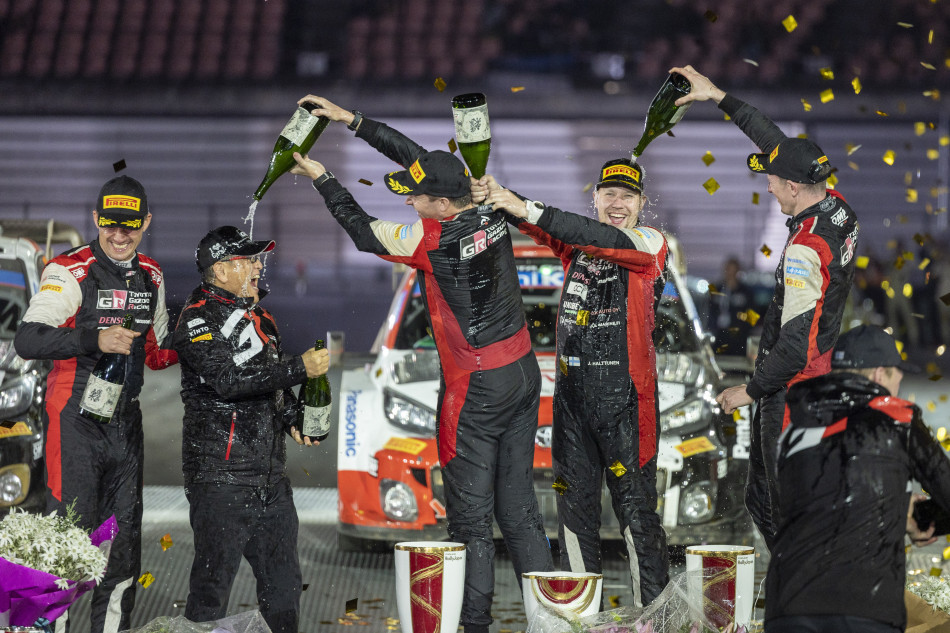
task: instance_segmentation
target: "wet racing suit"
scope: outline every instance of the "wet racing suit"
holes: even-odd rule
[[[830,190],[824,200],[788,219],[789,235],[777,267],[775,292],[764,317],[760,345],[753,375],[746,388],[747,394],[757,402],[752,427],[746,506],[770,549],[780,518],[773,516],[776,507],[775,464],[778,437],[785,417],[785,392],[790,384],[829,372],[831,352],[839,334],[843,310],[852,285],[858,230],[857,216],[837,191]],[[786,138],[779,128],[756,109],[734,97],[726,95],[719,106],[761,150],[767,153]]]
[[[330,178],[318,188],[330,211],[360,250],[415,268],[442,367],[437,414],[438,453],[443,473],[449,536],[466,545],[465,589],[460,623],[475,628],[490,625],[494,583],[493,511],[511,555],[519,586],[522,572],[554,570],[533,485],[533,458],[540,400],[540,372],[528,333],[506,215],[487,206],[466,209],[449,220],[421,219],[410,226],[376,219],[366,214],[336,179]],[[363,117],[357,135],[386,156],[407,167],[426,150],[389,126]]]
[[[289,480],[285,473],[286,435],[296,422],[297,404],[291,386],[303,383],[307,377],[302,357],[281,355],[279,334],[273,317],[251,297],[240,297],[206,282],[193,291],[174,331],[174,345],[181,358],[182,399],[185,406],[182,449],[183,474],[196,546],[184,616],[193,621],[210,621],[226,616],[231,588],[243,556],[250,563],[256,579],[261,613],[273,633],[297,633],[302,582],[297,549],[298,520]]]
[[[17,354],[26,359],[53,359],[53,368],[48,377],[44,418],[47,510],[63,514],[74,501],[81,527],[91,531],[114,514],[118,527],[105,575],[93,592],[91,611],[93,633],[111,633],[129,628],[136,583],[140,575],[144,437],[138,397],[142,387],[144,365],[157,370],[178,362],[174,352],[160,347],[169,331],[162,271],[156,261],[137,253],[124,267],[107,258],[96,240],[55,257],[43,270],[39,292],[33,297],[14,338]],[[126,367],[126,379],[111,422],[106,425],[79,415],[79,404],[91,372],[101,354],[98,344],[99,330],[122,322],[125,314],[134,315],[133,330],[142,334],[134,340]],[[64,625],[68,616],[57,619],[57,626]]]
[[[912,403],[890,395],[885,388],[856,373],[833,373],[793,385],[788,391],[789,424],[781,434],[778,459],[781,517],[767,576],[766,631],[808,631],[872,630],[875,623],[894,628],[881,630],[904,631],[906,621],[904,600],[905,570],[904,533],[912,479],[916,480],[944,509],[950,509],[950,461],[923,422],[920,409]],[[871,620],[870,626],[847,629],[836,625],[835,616]],[[823,628],[795,628],[807,624]]]
[[[558,311],[557,334],[558,367],[553,408],[553,472],[567,487],[557,498],[560,543],[573,572],[602,573],[600,538],[601,489],[604,472],[626,547],[636,607],[651,603],[669,581],[666,536],[657,513],[658,406],[656,360],[653,339],[655,312],[665,284],[668,247],[662,232],[648,226],[622,230],[591,218],[528,202],[529,220],[519,223],[519,229],[539,243],[549,245],[565,266],[565,282]]]

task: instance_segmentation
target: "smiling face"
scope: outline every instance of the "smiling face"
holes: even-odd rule
[[[150,224],[151,214],[146,215],[142,228],[135,230],[113,227],[98,227],[99,214],[94,209],[93,214],[95,223],[98,228],[98,241],[105,254],[112,259],[118,261],[129,261],[135,254],[137,247],[143,239],[144,233]]]
[[[405,204],[413,207],[421,219],[428,219],[443,220],[457,213],[449,199],[444,197],[437,197],[424,194],[406,196]]]
[[[236,257],[228,260],[217,262],[213,265],[215,273],[215,285],[226,290],[239,297],[252,297],[256,303],[260,299],[258,286],[260,275],[263,265],[258,256],[250,257]]]
[[[594,191],[593,198],[600,222],[621,228],[632,228],[637,225],[640,212],[644,203],[644,199],[642,195],[630,188],[622,186],[603,186]]]

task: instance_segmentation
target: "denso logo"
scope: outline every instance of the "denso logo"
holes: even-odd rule
[[[105,317],[100,317],[98,323],[101,325],[110,325],[121,324],[123,321],[123,317],[117,316],[103,316]]]
[[[348,457],[355,457],[357,453],[358,442],[356,436],[357,427],[356,420],[356,408],[357,398],[362,391],[355,391],[348,394],[346,398],[345,407],[345,443],[346,449],[344,454]]]
[[[460,239],[461,259],[466,259],[470,258],[486,249],[488,245],[487,234],[483,229],[470,236]]]

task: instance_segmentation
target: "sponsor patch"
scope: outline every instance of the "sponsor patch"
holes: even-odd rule
[[[411,238],[412,234],[412,229],[411,225],[402,225],[396,229],[395,236],[396,239],[405,240]]]
[[[191,320],[187,322],[187,327],[189,328],[193,328],[199,325],[205,324],[205,320],[202,318],[197,318]]]
[[[487,247],[487,236],[486,232],[482,230],[475,233],[474,235],[460,239],[461,258],[466,259],[470,258],[479,253],[484,251]]]
[[[810,277],[810,272],[803,268],[792,266],[787,266],[785,270],[787,274],[795,275],[802,277]]]
[[[40,291],[51,291],[59,293],[63,292],[62,291],[62,286],[50,284],[46,284],[40,287]]]
[[[420,164],[418,159],[409,167],[409,172],[412,177],[417,184],[421,182],[426,176],[426,175]]]
[[[577,312],[576,323],[579,325],[585,326],[588,325],[589,321],[590,312],[587,310],[580,310]]]
[[[10,427],[0,426],[0,438],[6,437],[25,436],[31,435],[32,433],[29,427],[25,422],[20,421],[15,423]]]
[[[195,337],[191,339],[191,342],[198,342],[212,339],[212,334],[209,332]]]
[[[858,226],[856,225],[854,230],[846,237],[840,251],[841,257],[841,265],[844,266],[848,264],[853,258],[856,246],[856,242],[858,237]]]
[[[685,457],[687,457],[705,452],[714,451],[715,447],[709,439],[706,436],[690,439],[674,447]]]
[[[847,219],[847,211],[843,208],[837,212],[830,218],[831,222],[837,226],[841,227],[846,223]]]
[[[575,295],[579,296],[581,301],[585,301],[587,297],[588,288],[583,284],[579,282],[575,281],[570,281],[567,286],[566,293],[570,295]]]
[[[607,180],[611,176],[621,175],[629,178],[636,183],[640,183],[640,173],[629,165],[614,165],[602,170],[601,181]]]
[[[125,209],[139,212],[141,204],[140,198],[122,195],[108,195],[103,197],[102,209],[104,211],[108,209]]]
[[[133,310],[138,309],[146,309],[150,306],[151,293],[122,290],[116,290],[98,290],[97,309]]]
[[[779,151],[779,146],[776,146],[772,151],[769,156],[769,163],[774,162],[774,161],[778,155]]]
[[[407,453],[414,455],[418,455],[427,447],[428,443],[422,440],[410,438],[401,438],[391,437],[384,446],[382,450],[389,450]]]
[[[750,158],[748,162],[750,169],[751,169],[757,172],[765,172],[765,167],[760,163],[756,154],[753,154]]]
[[[790,277],[785,277],[785,285],[797,288],[803,288],[807,285],[805,282],[800,280],[794,279]]]
[[[801,265],[807,265],[807,264],[804,260],[796,258],[791,257],[787,257],[785,261],[788,262]]]

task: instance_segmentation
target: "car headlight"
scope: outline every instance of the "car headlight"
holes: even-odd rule
[[[705,397],[697,397],[685,400],[667,409],[660,414],[660,428],[661,432],[675,431],[682,434],[706,425],[713,414],[712,408]]]
[[[31,370],[35,361],[24,359],[17,355],[14,348],[12,339],[0,340],[0,370],[10,373],[25,373]]]
[[[432,380],[440,380],[440,362],[437,351],[418,351],[407,355],[392,364],[391,373],[395,384],[402,384]]]
[[[688,485],[684,488],[680,498],[679,509],[679,521],[683,524],[694,524],[706,522],[714,516],[716,509],[715,499],[716,489],[715,485],[709,481],[700,481]]]
[[[701,385],[705,380],[705,371],[703,363],[697,361],[692,353],[657,353],[657,360],[658,381],[681,383],[688,385]]]
[[[384,513],[389,519],[399,521],[414,521],[418,516],[418,508],[415,497],[412,491],[405,483],[389,479],[383,479],[380,483],[380,502]]]
[[[28,466],[24,464],[13,464],[0,469],[0,507],[6,507],[20,503],[26,498],[30,485],[30,472]]]
[[[28,372],[6,383],[0,391],[0,419],[8,419],[23,414],[31,405],[37,380],[37,376],[33,372]]]
[[[427,437],[434,437],[436,432],[436,413],[429,408],[387,390],[384,393],[384,408],[385,414],[390,423],[414,433]]]

